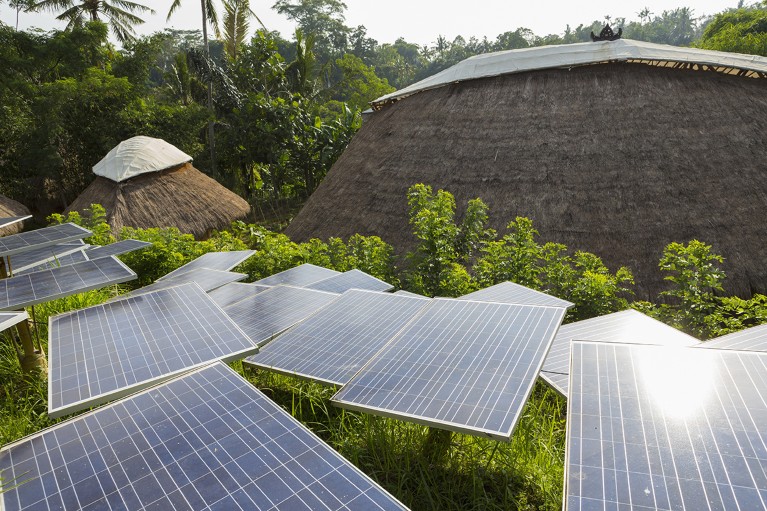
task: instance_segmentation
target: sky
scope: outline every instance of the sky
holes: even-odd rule
[[[699,0],[683,2],[671,0],[632,0],[617,2],[613,0],[591,0],[584,2],[562,0],[524,3],[507,0],[482,0],[458,2],[449,2],[433,0],[388,0],[384,3],[370,0],[346,0],[346,25],[353,27],[364,24],[369,36],[381,43],[392,43],[399,37],[403,37],[409,42],[425,45],[432,45],[440,34],[451,40],[458,35],[494,39],[501,33],[523,27],[531,29],[536,35],[562,34],[568,24],[574,27],[596,20],[603,20],[605,16],[624,17],[628,20],[638,20],[638,13],[646,7],[654,14],[687,6],[692,7],[696,16],[709,15],[737,5],[737,0]],[[145,16],[146,23],[137,28],[138,34],[150,34],[165,28],[196,29],[201,27],[200,0],[182,0],[182,6],[167,23],[166,16],[172,0],[133,0],[153,7],[157,14]],[[294,24],[271,9],[274,0],[251,0],[251,6],[268,29],[278,31],[290,40],[294,29]],[[34,26],[45,29],[63,28],[65,24],[56,20],[54,15],[46,13],[20,13],[19,28],[24,29]],[[4,2],[0,8],[0,21],[15,25],[15,13]],[[255,20],[252,24],[253,31],[257,25]]]

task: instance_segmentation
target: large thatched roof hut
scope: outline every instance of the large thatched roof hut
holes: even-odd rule
[[[75,200],[66,211],[83,211],[95,202],[105,207],[108,221],[114,231],[118,233],[123,226],[143,228],[158,227],[176,227],[183,232],[190,233],[199,239],[208,236],[212,230],[226,228],[232,221],[244,218],[251,209],[246,201],[192,166],[192,158],[163,140],[140,136],[122,142],[94,167],[96,178]]]
[[[31,214],[29,209],[21,203],[0,194],[0,219],[12,217],[23,217],[28,216]],[[15,234],[21,231],[23,227],[23,222],[17,222],[0,229],[0,236]]]
[[[515,50],[473,57],[437,75],[373,102],[375,113],[371,115],[286,232],[296,240],[375,233],[394,245],[401,254],[415,243],[407,219],[406,189],[419,181],[454,193],[460,208],[477,195],[490,205],[492,225],[499,230],[518,215],[532,218],[542,238],[599,254],[611,268],[627,264],[636,274],[639,298],[651,295],[666,287],[656,266],[666,243],[700,238],[725,257],[729,291],[741,294],[767,291],[765,256],[767,196],[767,58],[621,40]]]

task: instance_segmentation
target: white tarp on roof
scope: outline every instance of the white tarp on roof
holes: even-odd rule
[[[374,100],[371,104],[378,106],[393,100],[400,99],[418,92],[461,81],[542,69],[563,68],[612,61],[633,61],[666,62],[706,65],[715,68],[751,71],[758,73],[767,73],[767,57],[672,46],[625,39],[614,41],[594,42],[544,46],[476,55],[419,82]]]
[[[122,142],[114,148],[99,162],[93,168],[94,174],[105,177],[114,181],[120,182],[145,173],[156,172],[185,163],[192,161],[192,157],[186,154],[174,146],[160,139],[143,136],[136,136]]]

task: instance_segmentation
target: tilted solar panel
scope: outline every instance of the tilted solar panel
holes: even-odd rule
[[[88,261],[72,265],[40,271],[15,277],[0,280],[0,310],[14,310],[63,297],[128,281],[136,278],[136,274],[116,258],[104,258],[94,261]]]
[[[609,510],[649,509],[711,511],[716,510],[754,510],[767,508],[767,451],[764,440],[767,436],[767,353],[573,341],[572,346],[572,365],[568,406],[566,452],[565,503],[567,511],[602,509]]]
[[[572,340],[585,340],[620,343],[654,344],[670,346],[691,346],[700,343],[697,339],[635,310],[626,310],[561,326],[547,355],[540,376],[563,396],[567,397],[570,362],[570,344]]]
[[[190,369],[217,360],[228,361],[254,353],[257,347],[196,284],[191,283],[120,300],[50,318],[49,335],[49,416],[57,417],[126,395]]]
[[[182,274],[180,274],[174,277],[158,281],[121,296],[126,297],[135,296],[187,283],[193,282],[199,285],[204,291],[208,292],[233,282],[239,281],[247,278],[247,275],[242,273],[215,270],[204,268],[199,268]]]
[[[753,351],[767,351],[767,324],[763,324],[719,337],[703,342],[695,347],[706,348],[729,349]]]
[[[544,356],[565,313],[565,308],[516,305],[437,298],[433,301],[390,342],[345,386],[331,399],[333,403],[343,407],[402,419],[450,430],[508,441],[541,367]]]
[[[26,481],[0,495],[0,507],[7,511],[49,509],[160,509],[176,511],[310,509],[358,511],[406,510],[405,507],[262,393],[222,363],[215,363],[110,405],[48,428],[0,450],[0,470],[5,480]]]
[[[120,255],[145,248],[152,245],[152,243],[131,239],[126,239],[106,245],[89,248],[86,253],[89,259],[93,260],[105,257]]]
[[[20,312],[0,312],[0,332],[4,331],[28,319],[27,312],[24,311]]]
[[[516,304],[549,306],[569,308],[573,306],[573,303],[539,291],[511,282],[506,281],[471,293],[458,298],[462,300],[485,301]]]
[[[359,289],[384,292],[392,290],[395,287],[385,282],[357,269],[353,269],[348,271],[321,281],[306,286],[306,288],[337,293],[342,293],[351,289]]]
[[[92,232],[77,225],[69,223],[58,225],[20,233],[0,238],[0,256],[10,256],[31,250],[48,246],[85,238],[90,236]]]
[[[14,271],[14,276],[27,274],[36,272],[65,266],[69,266],[77,263],[84,262],[89,260],[84,250],[79,250],[67,255],[64,255],[52,261],[44,263],[38,266],[20,272]]]
[[[48,268],[61,266],[60,262],[65,256],[85,250],[87,246],[82,243],[72,243],[52,245],[32,250],[15,255],[9,257],[12,273],[15,276],[34,271],[35,268]]]
[[[205,268],[214,270],[225,271],[231,270],[249,258],[257,252],[253,250],[243,250],[241,251],[213,252],[206,253],[160,278],[159,281],[170,278],[174,278],[191,271]]]
[[[345,385],[358,370],[374,356],[390,339],[422,310],[431,301],[425,298],[415,298],[384,293],[359,290],[350,290],[303,322],[263,347],[260,352],[246,359],[243,363],[336,385]]]
[[[253,284],[234,282],[213,290],[208,293],[211,298],[223,308],[230,306],[241,300],[267,290],[271,287]]]
[[[26,220],[33,217],[31,215],[22,216],[6,217],[0,218],[0,229],[4,228],[9,226]]]
[[[415,297],[424,298],[425,296],[415,293],[404,290],[399,290],[395,292],[392,294],[399,295]]]
[[[245,333],[256,343],[261,347],[276,336],[338,298],[337,294],[287,286],[275,286],[265,291],[245,298],[223,309]]]
[[[287,285],[303,287],[340,274],[339,272],[307,263],[270,276],[255,282],[255,284],[271,286],[282,285]]]

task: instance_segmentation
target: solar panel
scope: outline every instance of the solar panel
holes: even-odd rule
[[[518,304],[548,306],[569,308],[573,306],[573,303],[521,285],[506,281],[474,292],[460,297],[461,300],[485,301]]]
[[[345,385],[361,367],[371,359],[387,342],[428,304],[430,300],[362,290],[349,290],[335,301],[265,346],[257,354],[246,359],[244,363],[330,384]]]
[[[23,311],[21,312],[0,312],[0,332],[4,331],[28,319],[27,312]]]
[[[87,250],[87,254],[89,259],[93,260],[105,257],[121,255],[127,253],[145,248],[152,245],[152,243],[131,239],[127,239],[112,243],[107,245],[94,247]]]
[[[191,283],[60,315],[50,320],[50,334],[49,416],[57,417],[126,395],[200,365],[217,360],[227,361],[255,353],[255,345],[196,284]]]
[[[425,296],[415,293],[404,290],[399,290],[395,292],[392,294],[399,295],[415,297],[424,298]]]
[[[434,300],[345,385],[332,399],[333,403],[346,408],[389,416],[450,430],[508,441],[540,369],[544,356],[565,313],[565,308],[516,305],[486,302],[477,302],[439,298]]]
[[[85,250],[86,246],[82,241],[79,245],[74,243],[53,245],[35,249],[15,255],[10,257],[10,265],[14,276],[29,272],[40,267],[45,268],[56,267],[60,265],[59,261],[65,256],[72,254],[72,253]]]
[[[46,270],[0,280],[0,310],[14,310],[63,297],[128,281],[136,278],[136,274],[116,258],[105,258],[95,261],[88,261],[72,265]]]
[[[7,227],[16,223],[18,223],[33,217],[30,215],[25,215],[27,216],[22,216],[6,217],[0,218],[0,229]]]
[[[767,353],[605,343],[573,342],[571,379],[567,421],[565,503],[567,511],[586,510],[672,509],[677,510],[754,510],[767,508],[767,451],[764,440],[767,434]]]
[[[248,509],[253,510],[407,510],[404,506],[267,397],[225,365],[216,363],[37,433],[0,450],[0,470],[5,478],[27,482],[0,495],[0,507],[7,511],[48,509],[162,509],[179,511]]]
[[[77,263],[84,262],[89,260],[84,250],[81,249],[53,260],[20,272],[14,271],[14,276],[23,275],[49,269],[72,265]]]
[[[307,288],[337,293],[342,293],[351,289],[360,289],[374,291],[390,291],[395,287],[385,282],[357,269],[353,269],[348,271],[321,281],[306,286]]]
[[[269,286],[264,286],[253,284],[234,282],[218,288],[209,292],[209,295],[220,307],[225,308],[247,297],[253,296],[270,288]]]
[[[690,346],[700,343],[697,339],[635,310],[630,309],[565,325],[560,327],[542,368],[541,377],[563,396],[567,397],[570,362],[570,344],[572,340],[585,340],[620,343],[656,344],[670,346]]]
[[[245,333],[256,343],[261,346],[268,342],[274,337],[338,298],[339,295],[325,292],[286,286],[276,286],[257,294],[245,298],[223,309]]]
[[[0,238],[0,256],[9,256],[35,249],[88,237],[93,233],[75,224],[68,223],[20,233]]]
[[[135,296],[191,282],[195,282],[206,292],[216,289],[230,283],[245,279],[248,275],[241,273],[215,270],[204,268],[199,268],[192,271],[181,274],[169,279],[161,280],[130,292],[120,297],[126,297]]]
[[[269,286],[284,285],[290,285],[299,287],[303,287],[340,274],[339,272],[307,263],[270,276],[255,282],[256,284]]]
[[[240,251],[214,252],[206,253],[160,278],[159,281],[176,277],[191,271],[203,268],[222,271],[228,271],[234,268],[249,258],[257,252],[253,250],[244,250]]]
[[[754,351],[767,351],[767,324],[763,324],[719,337],[704,342],[695,347],[707,348],[728,349]]]

